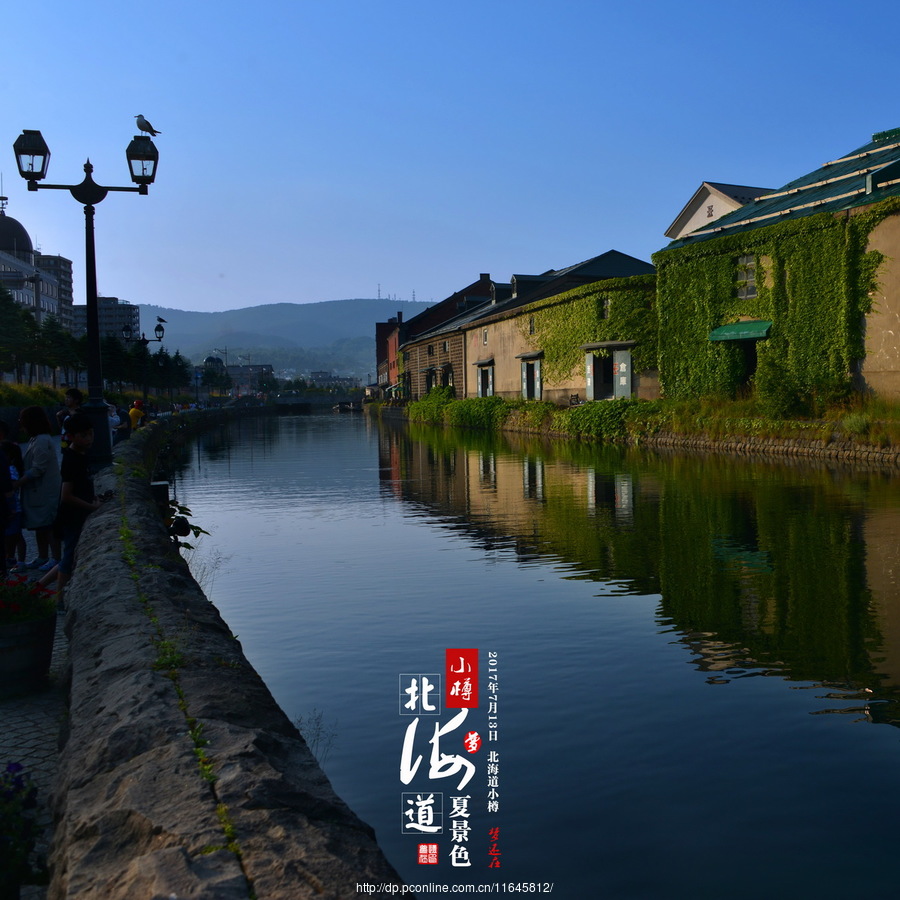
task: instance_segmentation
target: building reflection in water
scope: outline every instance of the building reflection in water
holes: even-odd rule
[[[831,711],[859,715],[876,722],[900,723],[900,593],[897,575],[900,522],[900,479],[877,473],[856,473],[824,466],[694,457],[568,444],[543,446],[520,439],[518,447],[495,436],[451,433],[445,430],[386,428],[380,438],[382,475],[390,490],[447,518],[483,546],[490,541],[512,546],[522,563],[538,555],[559,562],[570,578],[589,579],[616,585],[625,593],[661,595],[658,622],[689,650],[690,662],[713,684],[726,684],[739,678],[775,676],[809,684],[841,702]]]

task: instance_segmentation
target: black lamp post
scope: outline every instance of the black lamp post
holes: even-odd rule
[[[100,349],[96,264],[94,237],[94,207],[105,198],[110,191],[148,193],[148,186],[154,181],[158,162],[158,151],[150,138],[143,135],[135,136],[125,151],[132,180],[138,187],[105,187],[97,184],[92,177],[93,167],[88,159],[84,165],[85,179],[77,185],[38,184],[46,177],[50,155],[49,149],[39,130],[24,130],[13,144],[19,173],[28,183],[28,190],[49,189],[68,190],[76,201],[84,204],[86,270],[85,274],[86,298],[88,400],[81,408],[94,420],[94,443],[89,453],[89,460],[97,466],[107,465],[111,460],[111,447],[108,422],[108,411],[103,396],[103,384]]]
[[[141,343],[146,350],[150,342],[162,342],[165,332],[163,325],[158,322],[154,329],[155,339],[147,339],[143,331],[140,338],[133,337],[133,331],[130,325],[123,326],[122,333],[123,340],[128,343],[132,342]],[[143,399],[146,403],[148,393],[149,353],[144,362],[143,395]]]

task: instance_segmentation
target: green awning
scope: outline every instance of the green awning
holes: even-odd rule
[[[710,332],[709,337],[710,341],[761,339],[768,337],[772,322],[763,320],[752,320],[733,323],[717,327]]]

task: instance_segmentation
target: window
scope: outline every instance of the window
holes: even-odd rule
[[[427,344],[427,355],[429,356],[433,356],[434,354],[434,346],[433,344],[429,344],[428,346]]]
[[[535,321],[534,316],[530,316],[528,325],[529,329],[529,334],[534,336],[535,332]]]
[[[487,345],[488,341],[488,329],[484,328],[482,332],[482,343],[483,345]]]
[[[753,254],[740,256],[737,261],[737,268],[736,287],[738,299],[745,300],[755,299],[757,295],[756,286],[756,258]]]
[[[442,345],[442,349],[444,353],[448,353],[449,351],[449,341],[444,340]]]

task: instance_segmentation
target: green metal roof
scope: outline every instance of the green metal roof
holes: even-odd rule
[[[709,335],[709,341],[739,340],[767,338],[772,325],[772,321],[758,320],[738,322],[720,326],[712,330]]]
[[[736,210],[669,244],[665,250],[721,236],[759,228],[790,218],[797,218],[823,212],[836,212],[874,203],[892,196],[900,196],[900,167],[894,164],[900,162],[900,128],[873,135],[872,141],[841,157],[828,162],[806,175],[792,181],[777,190],[759,197]]]

